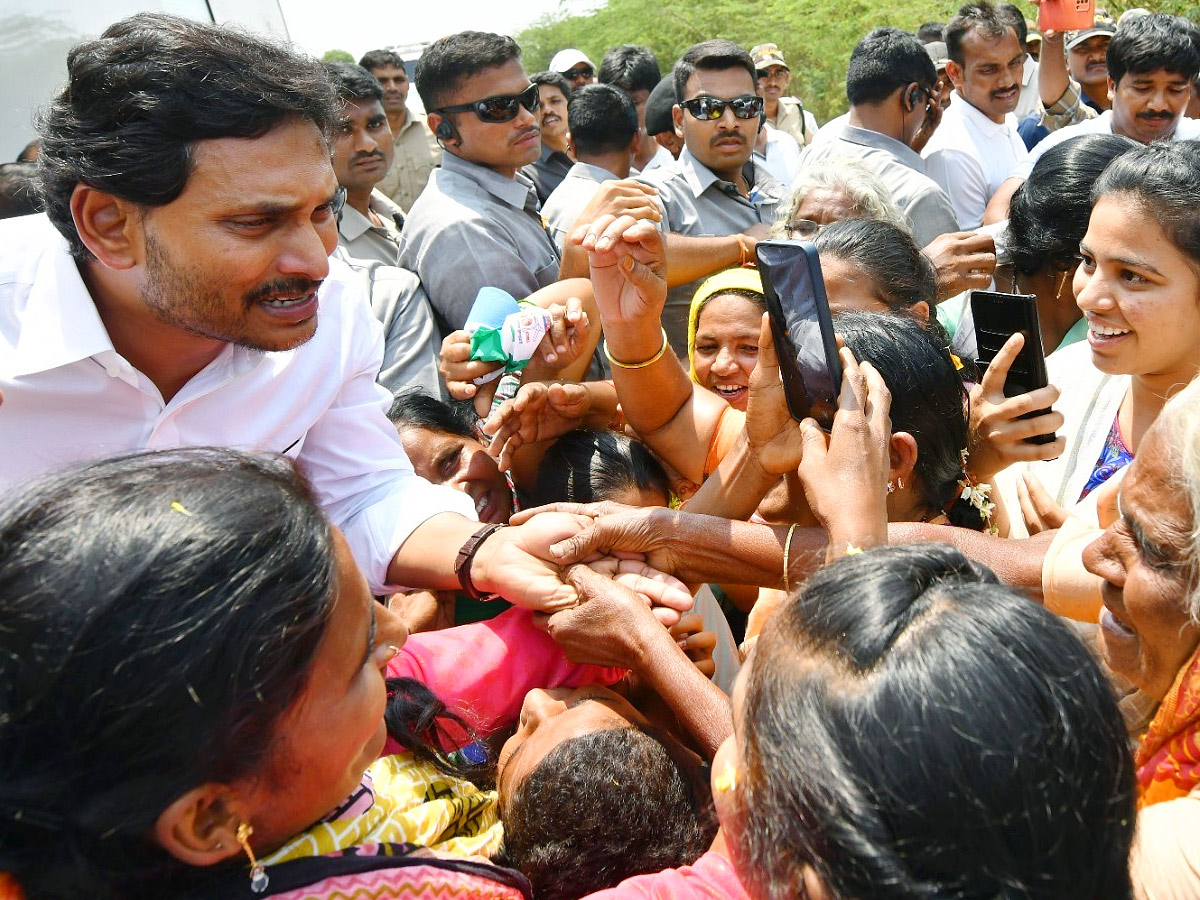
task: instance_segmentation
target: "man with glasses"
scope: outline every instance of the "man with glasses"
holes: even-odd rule
[[[563,75],[569,83],[571,90],[577,89],[587,84],[595,83],[596,79],[595,75],[596,67],[582,51],[574,48],[568,48],[558,52],[551,61],[549,70]]]
[[[675,127],[683,136],[684,148],[675,163],[649,171],[642,178],[658,190],[665,212],[664,225],[671,234],[668,240],[670,290],[662,321],[669,339],[676,352],[687,352],[687,312],[696,281],[724,268],[753,263],[756,238],[765,235],[786,190],[750,159],[764,118],[764,101],[756,92],[756,71],[749,53],[735,43],[720,38],[691,46],[676,64],[673,75],[678,103],[673,109]]]
[[[800,169],[833,156],[859,159],[879,178],[907,219],[918,246],[925,246],[940,234],[959,231],[953,207],[945,191],[925,173],[925,164],[913,146],[928,137],[941,115],[936,96],[937,72],[926,50],[914,35],[888,26],[871,31],[853,50],[847,71],[846,94],[850,105],[849,118],[842,124],[830,124],[835,131],[804,151]]]
[[[443,161],[408,214],[402,238],[401,265],[416,272],[425,287],[443,335],[462,327],[481,286],[497,286],[520,299],[558,280],[559,255],[542,222],[533,183],[519,170],[539,159],[542,145],[537,118],[540,103],[538,86],[531,83],[521,63],[519,47],[510,37],[468,30],[433,42],[423,53],[414,72],[417,89],[428,112],[428,121],[443,148]]]

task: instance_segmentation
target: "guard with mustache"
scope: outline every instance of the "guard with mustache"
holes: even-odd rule
[[[399,261],[400,232],[404,222],[403,210],[375,187],[390,169],[393,153],[392,135],[382,102],[383,90],[377,79],[363,67],[345,62],[329,62],[324,64],[338,95],[339,115],[334,127],[332,145],[332,164],[339,183],[346,191],[346,202],[338,222],[339,246],[352,258],[377,261],[395,267]]]
[[[544,205],[552,192],[559,186],[575,162],[569,147],[568,104],[571,94],[570,84],[563,75],[553,71],[535,72],[529,80],[538,87],[540,105],[538,116],[542,143],[540,157],[522,171],[533,181],[540,203]]]
[[[950,198],[960,227],[970,230],[982,224],[990,198],[1029,153],[1018,133],[1015,111],[1019,101],[1026,53],[1010,17],[988,0],[964,5],[946,27],[945,38],[949,60],[945,69],[955,89],[939,126],[923,150],[928,175],[940,184]]]
[[[679,354],[686,353],[688,309],[699,280],[728,267],[753,262],[756,239],[765,235],[787,190],[751,159],[758,133],[765,120],[764,99],[756,93],[757,73],[752,58],[743,47],[722,38],[694,45],[676,63],[673,74],[678,101],[672,111],[675,129],[685,146],[675,162],[648,171],[641,178],[656,189],[665,210],[664,225],[670,233],[667,250],[672,261],[668,271],[669,291],[662,323],[671,344]],[[678,272],[685,272],[687,283],[679,283]]]
[[[432,42],[421,55],[415,70],[415,84],[427,111],[427,120],[443,149],[442,167],[434,171],[424,191],[410,209],[401,241],[401,266],[416,272],[427,292],[443,337],[462,327],[481,286],[497,286],[515,297],[526,297],[558,280],[560,257],[544,225],[534,184],[522,170],[537,160],[542,150],[539,87],[530,81],[521,62],[519,47],[509,36],[467,30]]]

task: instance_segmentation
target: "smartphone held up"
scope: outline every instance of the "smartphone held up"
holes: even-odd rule
[[[842,379],[842,370],[817,250],[811,242],[798,240],[765,240],[758,243],[756,252],[789,413],[797,422],[810,416],[826,431],[831,430]]]

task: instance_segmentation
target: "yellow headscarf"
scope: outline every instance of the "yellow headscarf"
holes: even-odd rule
[[[702,283],[692,299],[689,311],[688,334],[688,355],[690,376],[693,382],[699,383],[694,366],[695,348],[699,311],[712,296],[734,290],[747,290],[763,295],[763,287],[759,271],[754,268],[731,268],[715,274]]]

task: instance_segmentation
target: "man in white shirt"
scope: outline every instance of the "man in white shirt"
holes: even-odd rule
[[[403,585],[465,590],[473,595],[499,592],[531,607],[557,606],[574,600],[553,569],[530,554],[526,525],[486,539],[464,497],[418,478],[384,414],[391,397],[374,383],[381,359],[379,333],[360,288],[329,256],[337,241],[336,217],[343,198],[331,165],[327,136],[335,120],[334,92],[319,63],[240,32],[162,14],[139,14],[112,25],[100,38],[77,46],[69,57],[68,86],[52,103],[42,125],[42,172],[47,214],[7,221],[0,233],[0,436],[0,491],[43,473],[112,454],[191,445],[219,445],[290,455],[303,470],[332,521],[342,530],[375,593]]]
[[[928,173],[950,196],[960,226],[968,230],[979,226],[991,196],[1027,154],[1013,111],[1017,105],[1026,53],[1012,24],[988,0],[963,6],[947,26],[945,34],[948,53],[947,73],[956,89],[939,126],[923,150]]]

